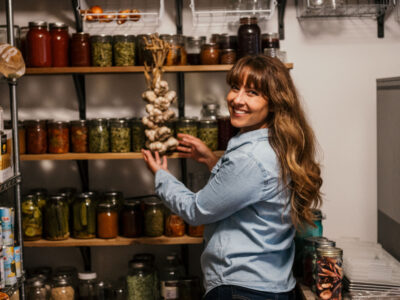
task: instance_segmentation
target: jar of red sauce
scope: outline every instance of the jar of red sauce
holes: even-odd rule
[[[85,120],[76,120],[70,122],[70,126],[71,146],[71,151],[74,152],[79,153],[83,153],[88,152],[88,130],[87,121]]]
[[[80,33],[75,33],[72,35],[71,46],[71,65],[74,66],[90,66],[91,60],[90,43],[90,39],[89,34],[82,32],[78,32]]]
[[[215,43],[209,43],[203,45],[200,56],[201,64],[206,65],[210,65],[219,64],[219,55],[220,57],[219,49],[218,45]]]
[[[51,46],[52,50],[52,67],[67,67],[69,64],[69,42],[68,25],[62,23],[56,22],[58,23],[50,23]]]
[[[47,137],[46,120],[30,120],[24,122],[26,130],[26,139],[27,153],[32,154],[43,154],[47,152]]]
[[[65,153],[69,152],[69,129],[68,122],[58,121],[51,121],[48,125],[48,152],[51,153],[58,154]]]
[[[35,22],[29,22],[29,30],[27,34],[26,40],[27,46],[27,62],[29,67],[51,67],[52,63],[51,39],[51,35],[47,29],[47,23],[43,21],[37,21]]]

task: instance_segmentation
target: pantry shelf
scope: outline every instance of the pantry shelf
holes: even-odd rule
[[[21,182],[21,177],[19,174],[18,176],[14,176],[7,180],[5,182],[0,184],[0,192],[3,192],[9,189],[14,186],[18,183]]]
[[[116,246],[139,245],[139,244],[146,245],[168,245],[191,244],[199,244],[203,243],[203,237],[191,237],[186,235],[182,237],[168,237],[164,236],[156,237],[148,237],[130,238],[118,237],[114,239],[101,239],[97,238],[93,239],[78,239],[70,238],[66,240],[56,241],[51,241],[42,239],[37,241],[24,241],[24,247],[73,247],[77,246],[80,247],[103,246]]]
[[[54,154],[21,154],[21,161],[28,161],[51,160],[99,160],[104,159],[102,160],[121,159],[143,159],[142,153],[138,152],[130,152],[126,153],[76,153]],[[169,158],[182,158],[180,153],[175,152],[167,156]],[[214,153],[219,157],[223,155],[224,151],[215,151]]]

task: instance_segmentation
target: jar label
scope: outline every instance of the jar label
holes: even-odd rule
[[[178,291],[178,287],[176,286],[166,286],[166,282],[162,281],[164,282],[161,282],[161,295],[163,299],[170,299],[168,300],[174,299],[178,299],[179,294]]]

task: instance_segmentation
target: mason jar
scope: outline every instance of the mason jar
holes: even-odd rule
[[[189,134],[196,137],[198,136],[198,130],[197,119],[195,118],[184,117],[182,118],[177,119],[176,126],[176,133],[178,134],[180,133]]]
[[[86,193],[82,193],[77,196],[73,204],[73,211],[72,215],[73,221],[73,238],[85,239],[96,238],[96,205],[94,200],[90,195]]]
[[[143,261],[132,261],[129,265],[129,272],[126,278],[128,294],[127,300],[151,300],[156,299],[156,294],[154,288],[154,283],[153,270],[152,266],[147,263]]]
[[[218,45],[215,43],[209,43],[203,45],[200,56],[202,66],[203,65],[212,65],[219,64],[220,56],[220,51]]]
[[[110,148],[110,137],[108,125],[108,121],[105,119],[98,118],[100,119],[93,119],[89,121],[89,151],[92,153],[102,153],[109,152]]]
[[[201,115],[202,119],[208,119],[217,120],[217,118],[219,114],[219,104],[215,103],[203,103],[202,106]]]
[[[113,44],[114,62],[115,66],[135,66],[135,36],[133,35],[123,34],[125,35],[117,35],[113,37]]]
[[[145,146],[146,139],[144,130],[145,130],[144,126],[142,122],[141,118],[132,118],[130,121],[131,132],[132,136],[131,141],[132,139],[132,151],[135,152],[140,152]]]
[[[118,208],[120,208],[122,205],[124,200],[123,193],[120,191],[108,191],[104,193],[104,201],[111,203],[112,203]]]
[[[103,67],[107,67],[112,66],[112,36],[103,34],[101,35],[94,35],[90,37],[91,46],[92,66]]]
[[[116,204],[107,201],[103,201],[98,204],[97,211],[97,234],[98,238],[105,238],[103,239],[116,238],[118,235],[118,208]]]
[[[42,237],[42,213],[40,208],[36,200],[34,195],[26,195],[23,199],[21,206],[22,210],[22,219],[23,239],[27,241],[31,241],[38,240]]]
[[[151,51],[145,49],[145,38],[151,44],[150,34],[139,34],[141,35],[137,35],[137,59],[138,65],[143,66],[145,61],[148,66],[151,66],[153,62]]]
[[[28,120],[24,122],[26,129],[26,138],[27,154],[43,154],[47,152],[47,126],[45,120]]]
[[[343,250],[339,248],[331,247],[325,247],[321,248],[317,248],[316,251],[317,255],[316,266],[316,288],[317,296],[321,299],[342,299],[342,294],[343,266]]]
[[[77,153],[84,153],[88,152],[88,125],[87,127],[88,122],[85,120],[75,120],[70,122],[70,126],[71,146],[71,151]]]
[[[165,217],[165,235],[169,237],[179,237],[184,235],[185,233],[186,226],[184,220],[179,216],[173,213],[171,212],[173,211],[168,210],[168,212]]]
[[[149,237],[153,237],[162,236],[164,232],[164,210],[162,202],[157,198],[155,197],[150,199],[145,202],[144,219],[145,223],[144,230],[145,235]]]
[[[126,152],[131,152],[131,129],[128,120],[124,119],[110,119],[110,134],[111,152],[115,152],[119,153]]]
[[[92,299],[94,300],[99,299],[99,292],[97,284],[97,274],[94,272],[85,272],[81,273],[78,273],[79,284],[78,287],[79,299]]]
[[[327,238],[323,237],[309,237],[304,239],[303,263],[303,283],[308,286],[311,287],[315,284],[314,277],[313,273],[314,273],[316,261],[316,256],[315,247],[316,241],[324,240],[328,240]]]
[[[49,299],[54,300],[74,300],[75,298],[75,291],[72,285],[72,284],[68,278],[64,276],[55,276],[52,281],[51,292],[50,291],[51,298]]]
[[[48,153],[61,154],[69,152],[69,123],[62,121],[50,121],[47,126],[48,130]]]
[[[186,65],[187,63],[187,56],[185,47],[184,42],[184,37],[181,35],[162,34],[164,35],[160,35],[160,38],[164,41],[169,43],[170,48],[167,55],[165,62],[165,65],[169,66],[174,65]]]
[[[260,53],[261,48],[260,33],[260,29],[257,23],[257,17],[241,17],[240,20],[240,25],[238,31],[238,57],[241,58],[247,55],[256,55]]]
[[[203,237],[204,229],[204,225],[200,225],[196,226],[189,225],[188,228],[188,235],[192,237]]]
[[[52,195],[48,200],[45,207],[44,212],[44,224],[45,238],[49,240],[65,240],[70,236],[69,223],[68,216],[69,218],[69,211],[68,206],[64,197],[59,195]]]
[[[35,276],[28,279],[27,278],[26,286],[26,290],[27,298],[31,300],[48,300],[50,295],[49,296],[48,291],[46,287],[46,283],[44,277]]]
[[[218,130],[217,121],[215,120],[209,119],[199,120],[198,137],[213,151],[214,151],[218,150]]]
[[[200,55],[202,47],[206,41],[206,37],[204,36],[189,36],[191,37],[186,37],[186,41],[185,45],[187,54],[187,63],[190,65],[199,65],[201,64]]]
[[[30,190],[30,194],[34,195],[35,197],[35,199],[40,209],[43,210],[43,209],[46,204],[48,196],[48,193],[46,189],[42,188],[37,188]]]
[[[120,231],[122,236],[127,237],[140,237],[143,233],[143,224],[144,220],[143,213],[141,209],[141,200],[131,200],[129,201],[125,201],[121,212],[120,223]]]

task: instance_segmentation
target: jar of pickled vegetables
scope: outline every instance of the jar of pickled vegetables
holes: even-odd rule
[[[63,240],[67,239],[70,235],[68,218],[69,214],[68,206],[64,197],[58,195],[54,195],[49,198],[46,204],[44,211],[44,224],[45,238],[49,240]]]
[[[87,121],[85,120],[75,120],[70,122],[71,147],[71,151],[77,153],[84,153],[88,152],[88,130]]]
[[[118,235],[118,212],[117,205],[106,201],[104,201],[98,204],[97,215],[97,234],[98,238],[102,238],[106,239],[111,238],[116,238]]]
[[[197,137],[198,133],[197,119],[195,118],[180,118],[177,120],[176,127],[176,132],[177,134],[182,133],[189,134],[193,136]]]
[[[147,263],[143,261],[135,261],[130,264],[130,269],[126,279],[128,293],[127,300],[147,300],[156,299],[156,294],[154,290],[154,283],[153,270],[151,266]]]
[[[165,235],[169,237],[179,237],[184,235],[185,233],[185,228],[186,228],[184,220],[179,216],[175,214],[170,211],[166,216],[165,221]]]
[[[69,152],[69,126],[68,122],[58,121],[52,121],[48,123],[48,149],[49,153],[60,154]]]
[[[113,37],[113,42],[114,62],[115,66],[131,66],[135,65],[135,36],[126,34],[124,35],[117,35]]]
[[[128,120],[124,119],[111,119],[110,124],[110,132],[111,140],[110,138],[111,148],[111,152],[119,152],[117,153],[126,152],[131,152],[131,129]]]
[[[48,196],[48,193],[46,189],[42,188],[35,188],[37,189],[32,189],[30,192],[30,194],[34,195],[36,201],[40,209],[41,209],[42,211],[46,204]]]
[[[217,122],[218,121],[209,119],[199,120],[198,136],[211,150],[216,151],[218,148],[218,129]]]
[[[39,240],[42,236],[42,213],[39,207],[34,195],[26,195],[22,202],[22,220],[23,238],[28,241]]]
[[[135,152],[139,152],[145,147],[145,143],[146,139],[144,131],[145,129],[143,124],[141,118],[132,118],[130,121],[131,130],[132,138],[132,151]]]
[[[125,201],[121,213],[120,222],[120,231],[122,236],[127,237],[140,237],[143,233],[143,213],[141,209],[141,202],[138,200],[132,200],[130,201]]]
[[[209,43],[203,45],[200,56],[201,62],[201,64],[206,65],[210,65],[219,64],[220,56],[220,51],[218,45],[215,43]]]
[[[174,65],[186,65],[187,63],[187,56],[184,43],[184,39],[182,35],[175,35],[165,34],[160,36],[160,38],[166,42],[168,42],[170,47],[166,58],[165,65],[169,66]]]
[[[122,207],[123,201],[124,201],[123,194],[121,191],[108,191],[104,193],[104,201],[111,203],[117,207],[118,208]]]
[[[32,154],[43,154],[47,152],[47,128],[45,120],[30,120],[25,122],[26,131],[27,153]]]
[[[145,235],[149,237],[153,237],[162,236],[164,232],[164,211],[162,202],[157,198],[155,197],[150,199],[145,202],[144,220],[145,222],[144,231]]]
[[[319,299],[342,299],[342,295],[343,265],[343,250],[339,248],[331,247],[325,247],[323,248],[317,248],[316,251],[317,255],[316,266],[316,272],[317,276],[316,281],[316,289],[317,295]]]
[[[188,228],[188,235],[192,237],[203,237],[204,229],[204,225],[200,225],[196,226],[189,225]]]
[[[73,221],[73,237],[83,239],[95,238],[96,234],[96,207],[95,202],[88,193],[83,193],[78,195],[73,204],[73,211],[72,215]]]
[[[102,153],[109,152],[110,148],[109,143],[110,145],[110,138],[108,125],[108,121],[105,119],[93,119],[89,121],[89,151],[92,153]]]
[[[65,188],[60,188],[58,191],[58,193],[64,197],[65,197],[66,203],[68,203],[68,205],[72,205],[75,200],[77,193],[77,189],[72,187],[63,187]]]
[[[103,34],[101,35],[94,35],[90,37],[91,46],[92,66],[105,67],[112,66],[112,36]]]

